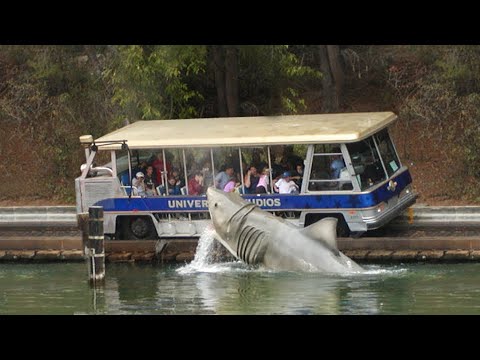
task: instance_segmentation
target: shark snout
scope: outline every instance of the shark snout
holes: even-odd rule
[[[209,187],[206,192],[207,196],[208,205],[209,209],[213,209],[215,206],[216,203],[218,208],[218,202],[223,194],[223,192],[213,187]]]
[[[207,198],[208,207],[212,220],[214,226],[216,231],[221,233],[225,230],[224,225],[227,220],[227,215],[228,209],[225,208],[225,193],[213,187],[209,187],[206,192]]]

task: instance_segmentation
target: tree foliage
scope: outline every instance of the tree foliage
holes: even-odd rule
[[[479,181],[480,177],[480,108],[480,46],[405,46],[400,49],[389,46],[384,54],[377,52],[376,60],[382,59],[383,68],[376,73],[383,74],[391,99],[396,99],[395,104],[401,117],[402,121],[412,123],[426,142],[434,143],[436,151],[441,152],[444,160],[455,164],[458,177],[463,181],[453,181],[450,196],[471,199],[480,199]],[[472,186],[464,186],[467,178],[471,181]],[[411,148],[407,156],[419,149]]]
[[[219,116],[215,75],[216,66],[223,69],[226,64],[215,62],[213,51],[215,46],[117,46],[115,60],[110,68],[105,73],[105,77],[112,85],[114,94],[112,99],[121,109],[117,122],[126,117],[131,120],[140,119],[188,118],[207,116],[212,117]],[[319,70],[301,64],[295,54],[289,51],[288,46],[228,46],[234,49],[238,57],[238,101],[241,115],[289,113],[305,110],[305,104],[296,88],[298,83],[305,79],[320,77]]]
[[[130,46],[120,46],[116,48],[115,58],[111,68],[105,71],[106,79],[113,85],[113,95],[112,100],[121,107],[121,116],[126,116],[129,120],[144,119],[185,118],[197,116],[197,110],[195,106],[195,102],[203,99],[203,95],[196,89],[188,86],[188,80],[205,72],[205,58],[206,50],[204,46],[147,46],[134,45]]]
[[[0,150],[2,157],[0,164],[0,177],[5,189],[0,198],[32,197],[61,199],[72,202],[74,198],[73,180],[78,174],[84,155],[77,140],[80,135],[91,134],[96,137],[122,126],[126,119],[131,122],[140,119],[174,119],[228,115],[246,116],[339,111],[372,111],[393,110],[400,114],[400,122],[425,139],[447,145],[437,148],[462,166],[459,176],[467,178],[474,184],[480,185],[480,46],[459,46],[273,45],[170,45],[60,46],[0,46]],[[459,187],[454,195],[480,199],[480,186]],[[414,144],[401,149],[406,157],[416,152]]]

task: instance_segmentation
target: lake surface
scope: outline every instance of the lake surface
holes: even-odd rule
[[[0,264],[0,314],[333,314],[480,314],[480,263],[462,264],[365,265],[367,273],[338,276],[310,273],[274,272],[250,268],[241,263],[231,263],[167,266],[163,265],[107,264],[107,275],[105,285],[94,291],[88,284],[87,266],[81,263],[21,264]]]

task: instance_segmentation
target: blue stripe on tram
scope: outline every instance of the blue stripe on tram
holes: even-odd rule
[[[273,194],[251,195],[244,195],[243,198],[256,203],[263,209],[273,210],[292,209],[302,209],[355,208],[365,208],[374,206],[399,194],[406,186],[412,182],[411,175],[407,169],[392,180],[398,182],[394,192],[387,190],[388,183],[381,186],[371,193],[365,194],[326,194],[304,195]],[[208,211],[206,194],[202,196],[169,196],[138,198],[114,198],[104,199],[94,204],[97,206],[103,206],[104,211],[119,212],[143,211],[148,212],[156,212],[165,211],[172,212],[179,211],[183,212],[188,211]]]

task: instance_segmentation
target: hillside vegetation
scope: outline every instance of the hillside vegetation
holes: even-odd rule
[[[242,116],[392,110],[401,117],[392,131],[401,159],[411,167],[415,186],[420,195],[419,202],[430,204],[480,204],[480,113],[480,46],[367,46],[363,45],[225,46],[218,45],[172,46],[108,46],[76,45],[72,46],[0,46],[0,184],[0,205],[55,204],[73,204],[75,199],[73,182],[85,157],[78,140],[79,135],[92,134],[95,138],[137,119],[167,119],[226,116]]]

